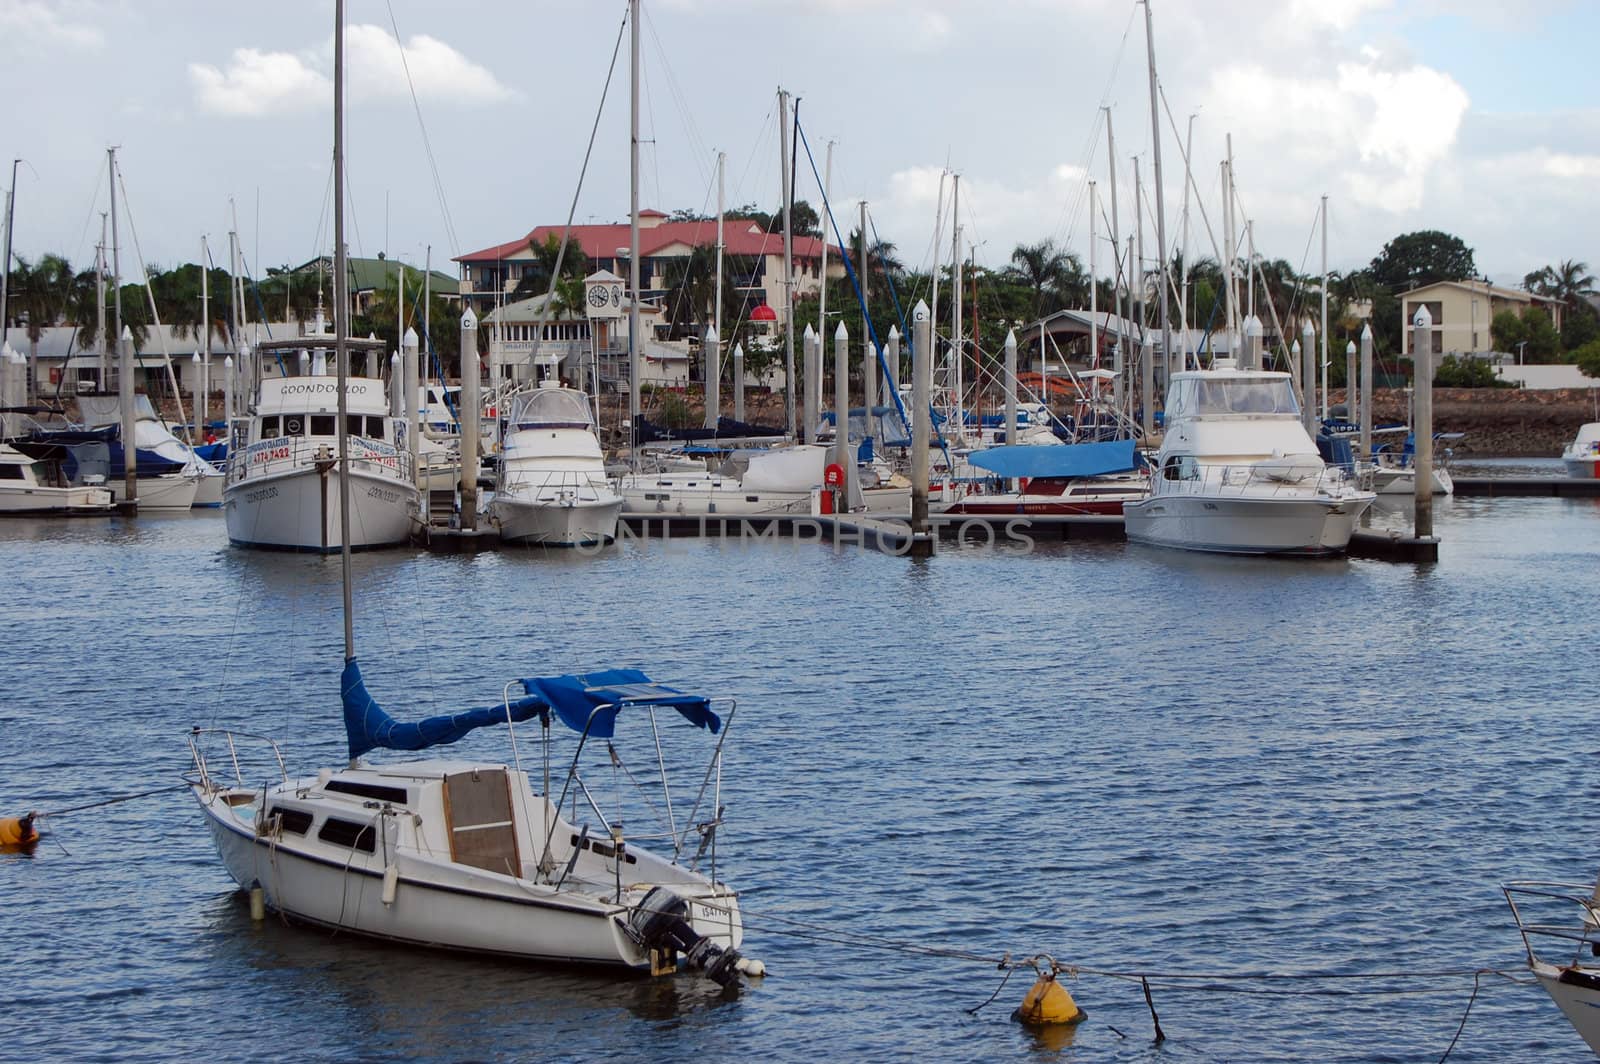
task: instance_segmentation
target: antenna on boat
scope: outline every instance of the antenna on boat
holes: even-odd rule
[[[334,318],[337,385],[337,422],[340,519],[340,546],[344,628],[345,661],[354,661],[353,616],[350,533],[350,490],[348,456],[347,391],[348,367],[348,308],[346,302],[347,279],[343,224],[343,64],[344,0],[336,0],[334,75],[334,155],[333,159],[334,235]]]

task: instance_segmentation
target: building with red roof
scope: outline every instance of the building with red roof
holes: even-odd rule
[[[783,243],[782,231],[769,233],[750,219],[727,219],[724,223],[724,262],[748,310],[765,303],[773,308],[780,323],[786,318],[781,290]],[[500,301],[515,291],[525,275],[538,273],[536,249],[562,237],[563,225],[541,225],[517,239],[459,256],[462,298],[485,304]],[[716,220],[673,221],[658,209],[640,211],[641,295],[646,302],[664,295],[678,273],[675,269],[699,247],[715,248],[717,231]],[[587,255],[589,271],[608,270],[627,278],[631,225],[623,223],[573,225],[570,240]],[[820,290],[819,271],[824,241],[807,235],[793,238],[795,300],[816,298]],[[829,250],[828,277],[844,277],[845,271],[836,245]]]

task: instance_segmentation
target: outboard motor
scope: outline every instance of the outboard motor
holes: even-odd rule
[[[627,930],[645,948],[676,951],[683,956],[689,967],[699,970],[726,990],[740,986],[739,971],[740,953],[734,949],[724,949],[695,931],[689,919],[688,905],[682,897],[664,887],[659,886],[652,888],[637,908],[629,916]]]

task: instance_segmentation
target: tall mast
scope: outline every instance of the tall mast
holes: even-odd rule
[[[1154,371],[1153,355],[1146,326],[1146,287],[1144,275],[1145,258],[1143,240],[1143,193],[1138,156],[1133,156],[1136,255],[1130,263],[1130,284],[1136,286],[1130,294],[1135,303],[1137,324],[1139,332],[1140,398],[1142,430],[1147,438],[1154,432]]]
[[[1155,188],[1156,234],[1160,266],[1159,277],[1159,320],[1161,329],[1163,358],[1166,364],[1166,376],[1170,378],[1172,370],[1172,350],[1168,303],[1167,282],[1169,262],[1167,251],[1164,212],[1164,197],[1162,179],[1161,144],[1162,140],[1158,108],[1158,94],[1153,37],[1153,19],[1150,0],[1144,0],[1152,130],[1152,163]]]
[[[1224,231],[1223,265],[1225,288],[1226,322],[1229,335],[1229,355],[1234,356],[1233,344],[1239,328],[1239,312],[1235,276],[1237,238],[1235,229],[1233,185],[1233,161],[1231,145],[1231,133],[1226,136],[1227,154],[1222,166],[1223,221]]]
[[[714,270],[715,278],[711,330],[703,339],[702,353],[705,369],[705,390],[706,406],[704,424],[707,429],[716,430],[720,420],[722,270],[724,247],[724,179],[725,153],[719,152],[717,156],[717,226]]]
[[[785,90],[779,89],[780,150],[780,171],[782,186],[783,241],[784,257],[782,281],[785,329],[785,405],[788,435],[791,440],[797,439],[797,416],[793,385],[795,372],[793,315],[794,303],[792,291],[793,250],[792,235],[792,192],[788,94]]]
[[[196,445],[204,441],[204,428],[209,384],[208,380],[210,365],[210,340],[211,324],[209,316],[209,284],[208,267],[209,256],[206,236],[202,234],[200,263],[201,279],[201,320],[202,344],[201,385],[194,415],[195,428],[192,443]]]
[[[112,285],[114,296],[115,332],[119,346],[119,392],[122,420],[122,440],[124,447],[124,471],[125,485],[124,504],[130,508],[137,507],[137,466],[134,407],[136,399],[136,388],[133,378],[136,360],[132,350],[131,338],[124,338],[125,325],[123,321],[120,276],[120,257],[116,202],[116,177],[115,148],[108,148],[108,179],[112,250]]]
[[[823,236],[819,272],[820,287],[817,336],[819,357],[818,367],[826,361],[820,357],[825,339],[829,334],[826,329],[827,299],[827,265],[831,212],[831,177],[834,141],[830,140],[826,147],[823,193],[823,215],[821,227]],[[818,409],[806,409],[805,414],[809,425],[808,434],[814,434],[820,413],[820,377],[819,373],[816,395]],[[812,397],[808,388],[807,399]]]
[[[9,276],[12,258],[15,187],[18,167],[21,160],[16,158],[13,163],[10,187],[7,193],[7,202],[5,224],[4,259],[0,266],[0,344],[7,338],[9,324],[8,311],[9,289]],[[35,397],[30,391],[29,402]],[[35,381],[32,388],[38,388]]]
[[[959,220],[959,173],[953,176],[952,237],[952,333],[951,346],[953,365],[953,401],[955,438],[958,443],[965,437],[964,412],[964,352],[963,348],[961,232]]]
[[[1329,415],[1328,388],[1329,357],[1328,352],[1328,227],[1327,204],[1328,198],[1325,193],[1321,198],[1321,282],[1320,337],[1321,387],[1321,418],[1326,421]],[[1348,421],[1350,383],[1347,379],[1346,385],[1347,399],[1346,405]]]
[[[629,450],[631,463],[637,468],[638,423],[640,415],[640,312],[639,210],[640,76],[640,0],[630,0],[629,11],[631,69],[630,86],[630,230],[629,285],[631,294],[629,316],[630,413]]]
[[[334,318],[337,377],[338,465],[340,512],[340,535],[345,653],[346,662],[354,660],[353,611],[350,534],[351,499],[348,458],[347,408],[348,350],[347,342],[348,321],[346,256],[344,238],[343,117],[343,68],[344,0],[336,0],[334,76],[334,150],[333,155],[334,243]]]
[[[1186,368],[1189,340],[1188,302],[1190,281],[1190,220],[1189,197],[1192,180],[1190,176],[1190,162],[1192,158],[1192,138],[1194,115],[1189,116],[1184,153],[1185,178],[1183,184],[1183,205],[1181,219],[1181,275],[1179,309],[1179,326],[1181,337],[1179,343],[1181,363],[1179,369]]]
[[[99,368],[97,386],[101,392],[107,391],[107,382],[109,343],[106,333],[107,326],[106,319],[106,237],[107,215],[102,211],[102,233],[96,257],[97,329],[99,356]]]
[[[1123,314],[1120,293],[1122,250],[1119,218],[1116,167],[1116,153],[1112,117],[1110,107],[1103,107],[1106,120],[1111,215],[1111,235],[1113,250],[1113,262],[1112,315],[1118,319],[1113,348],[1113,366],[1115,374],[1113,385],[1113,401],[1120,414],[1125,401],[1125,328],[1126,318]]]
[[[719,152],[717,158],[717,189],[718,203],[715,264],[715,289],[713,313],[713,328],[720,342],[722,335],[723,267],[723,258],[725,250],[724,227],[725,202],[724,197],[725,153]],[[708,371],[716,373],[720,383],[720,348],[719,346],[715,366],[708,367]],[[716,427],[714,422],[710,427]]]

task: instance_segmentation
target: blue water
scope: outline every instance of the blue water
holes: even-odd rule
[[[1453,1038],[1474,986],[1470,974],[1326,983],[1305,973],[1520,971],[1522,949],[1497,886],[1514,877],[1586,882],[1597,873],[1591,621],[1600,593],[1600,503],[1581,499],[1450,499],[1436,506],[1443,560],[1433,569],[1358,560],[1299,562],[1186,555],[1112,542],[947,551],[925,562],[809,543],[625,545],[592,557],[529,550],[467,558],[388,552],[357,557],[357,641],[373,693],[404,714],[494,702],[509,678],[616,664],[740,699],[725,772],[721,872],[745,893],[747,950],[772,974],[731,1002],[691,978],[631,982],[376,945],[250,918],[183,791],[58,817],[33,855],[0,854],[1,1008],[9,1020],[0,1059],[149,1060],[685,1060],[768,1059],[1436,1061]],[[341,639],[337,561],[230,550],[218,517],[0,524],[5,594],[0,722],[10,743],[0,813],[57,809],[177,783],[191,725],[240,725],[281,738],[294,770],[343,761],[336,692]],[[1064,962],[1123,973],[1283,973],[1279,979],[1186,987],[1151,978],[1166,1043],[1157,1048],[1139,983],[1092,974],[1067,984],[1090,1018],[1066,1036],[1036,1036],[1008,1019],[1031,980],[1020,972],[977,1014],[1003,978],[990,962],[864,947],[868,937],[986,957],[1047,951]],[[1588,1051],[1540,989],[1486,976],[1452,1061],[1581,1061]],[[504,758],[503,736],[480,732],[467,752]],[[796,936],[792,919],[827,931]]]

